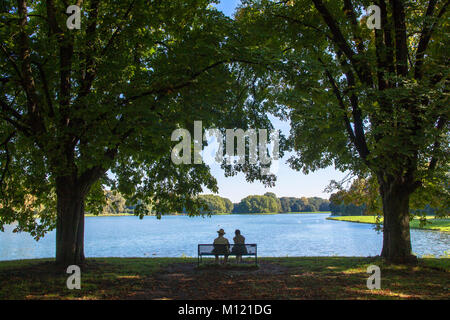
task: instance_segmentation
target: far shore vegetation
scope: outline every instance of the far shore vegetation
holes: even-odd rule
[[[268,215],[289,214],[330,214],[330,211],[316,211],[314,212],[272,212],[264,213],[260,212],[254,213],[213,213],[210,215]],[[137,216],[133,213],[120,213],[114,214],[110,213],[106,213],[104,214],[97,214],[99,215],[91,214],[87,214],[84,216],[89,217],[93,217],[97,216],[102,217],[109,217],[130,216]],[[163,215],[172,216],[182,216],[189,215],[186,213],[169,213]],[[155,214],[151,214],[151,215],[155,216]]]
[[[251,195],[244,198],[238,203],[234,203],[229,199],[217,195],[209,194],[199,195],[198,197],[203,203],[203,207],[200,211],[201,214],[221,215],[228,214],[267,214],[290,213],[303,213],[326,212],[330,212],[330,204],[329,200],[318,197],[303,197],[299,198],[291,197],[283,197],[279,198],[274,193],[268,192],[263,195]],[[105,190],[105,201],[102,211],[98,212],[101,215],[134,215],[138,205],[140,210],[144,206],[148,215],[156,214],[151,206],[138,203],[135,205],[128,204],[124,196],[117,191]],[[169,213],[163,213],[163,215],[187,214],[186,209],[181,212]],[[87,211],[86,216],[97,215]]]

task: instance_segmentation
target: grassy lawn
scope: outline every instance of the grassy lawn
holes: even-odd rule
[[[436,219],[428,216],[427,220],[427,224],[421,227],[419,219],[415,219],[410,222],[410,228],[421,229],[434,230],[439,231],[450,232],[450,219]],[[332,220],[353,222],[375,224],[376,222],[376,216],[341,216],[339,217],[329,217],[326,219]],[[381,223],[383,220],[381,217]]]
[[[387,265],[377,258],[341,257],[290,257],[288,258],[262,258],[256,268],[249,259],[247,264],[235,265],[232,259],[228,265],[213,265],[210,259],[198,269],[195,258],[89,258],[81,273],[81,290],[67,290],[65,281],[69,275],[54,265],[52,259],[0,261],[0,299],[450,299],[450,259],[421,258],[418,266],[405,266]],[[381,290],[370,290],[366,288],[367,267],[374,264],[381,268]]]

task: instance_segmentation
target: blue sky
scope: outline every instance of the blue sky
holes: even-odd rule
[[[223,171],[218,164],[211,165],[212,174],[217,178],[219,189],[219,195],[229,198],[232,202],[238,202],[243,198],[249,195],[258,194],[263,194],[266,192],[274,192],[279,197],[284,196],[299,197],[304,196],[309,197],[316,196],[328,198],[329,194],[323,192],[325,188],[331,180],[340,180],[344,178],[345,174],[332,168],[323,169],[307,175],[301,173],[293,170],[286,164],[286,160],[289,158],[289,154],[279,161],[276,186],[272,188],[265,188],[261,182],[247,183],[243,174],[232,177],[225,178]],[[235,7],[239,4],[239,0],[223,0],[217,7],[227,15],[232,17]],[[273,123],[276,129],[280,129],[286,136],[289,134],[290,127],[289,123],[274,118]]]
[[[229,16],[232,16],[233,12],[236,7],[240,2],[239,0],[222,0],[217,6],[217,8]]]
[[[346,174],[336,170],[331,167],[314,172],[307,175],[290,168],[286,162],[292,153],[287,153],[283,158],[279,160],[279,165],[276,173],[277,179],[275,187],[271,188],[266,188],[262,183],[258,182],[249,183],[245,179],[245,175],[240,173],[232,177],[225,177],[224,173],[219,164],[214,163],[210,165],[212,173],[217,180],[219,189],[219,195],[228,198],[233,202],[238,202],[243,198],[249,195],[261,195],[267,192],[273,192],[280,197],[284,196],[295,197],[311,197],[316,196],[324,198],[328,198],[329,194],[323,192],[325,188],[331,180],[342,180]],[[275,128],[281,130],[284,135],[288,136],[290,128],[289,123],[280,121],[279,119],[273,118],[272,122]]]

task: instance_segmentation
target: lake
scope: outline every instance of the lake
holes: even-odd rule
[[[142,220],[134,216],[102,217],[85,217],[85,257],[166,257],[197,256],[197,243],[211,243],[217,235],[216,231],[223,227],[231,244],[235,229],[239,229],[246,238],[246,243],[258,243],[258,256],[374,256],[380,254],[382,246],[382,234],[375,231],[373,225],[347,222],[326,220],[327,214],[280,214],[276,215],[219,215],[210,217],[164,216],[159,220],[152,216],[146,217]],[[12,233],[13,225],[5,226],[5,232],[0,232],[0,260],[55,257],[55,231],[51,232],[38,242],[26,233]],[[450,234],[441,232],[411,229],[413,253],[420,256],[429,254],[440,256],[450,249]]]

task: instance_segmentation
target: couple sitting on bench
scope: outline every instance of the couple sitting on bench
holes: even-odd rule
[[[215,262],[218,263],[219,261],[219,255],[224,255],[224,263],[227,263],[228,255],[236,255],[236,259],[237,263],[242,262],[242,254],[247,254],[247,250],[245,244],[245,237],[241,236],[240,230],[235,230],[234,244],[230,254],[230,246],[229,241],[224,236],[225,233],[223,229],[221,229],[218,231],[218,237],[214,241],[214,248],[212,252],[215,254]]]

